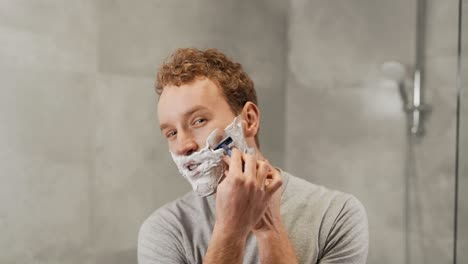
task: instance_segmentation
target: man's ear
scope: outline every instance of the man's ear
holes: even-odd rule
[[[243,128],[245,137],[248,138],[250,137],[253,138],[257,135],[259,129],[260,121],[260,112],[258,107],[253,103],[249,101],[244,106],[241,113],[242,118],[245,122]]]

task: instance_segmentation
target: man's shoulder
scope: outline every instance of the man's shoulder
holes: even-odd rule
[[[287,188],[285,191],[285,195],[290,199],[307,200],[312,199],[317,202],[321,204],[327,204],[331,205],[338,204],[344,204],[347,200],[355,198],[352,194],[346,193],[338,190],[332,189],[320,184],[313,183],[303,178],[298,177],[287,172],[283,172],[283,174],[287,175]]]
[[[343,213],[350,212],[356,215],[366,215],[365,209],[361,202],[352,194],[326,187],[322,185],[316,184],[290,174],[291,173],[284,172],[288,178],[288,184],[284,194],[285,202],[301,209],[313,210],[317,214],[322,216],[323,218],[331,220]]]
[[[354,195],[315,184],[304,179],[288,174],[289,178],[282,203],[282,209],[286,209],[285,219],[286,223],[290,228],[289,233],[292,238],[293,242],[298,241],[306,240],[311,237],[314,237],[316,248],[307,247],[297,252],[300,256],[308,254],[311,250],[315,250],[317,258],[312,261],[322,260],[333,260],[334,256],[340,256],[344,252],[351,252],[350,255],[343,255],[346,263],[359,263],[364,262],[367,255],[368,239],[368,226],[366,210],[362,204]]]
[[[184,239],[191,228],[194,220],[192,216],[196,211],[197,204],[202,203],[201,197],[197,197],[192,191],[177,199],[162,206],[149,215],[140,227],[138,237],[138,255],[139,263],[153,263],[156,261],[163,263],[187,263],[186,259],[186,249]]]

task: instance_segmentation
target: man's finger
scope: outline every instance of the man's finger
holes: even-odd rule
[[[226,169],[218,180],[218,185],[221,185],[225,178],[228,177],[228,172]]]
[[[258,187],[259,186],[265,187],[265,180],[270,170],[269,164],[263,161],[258,161],[257,178]]]
[[[222,159],[223,159],[223,160],[229,167],[230,163],[230,157],[228,155],[224,155]]]
[[[282,185],[282,179],[280,175],[280,173],[273,173],[271,178],[269,184],[265,186],[265,189],[268,196],[272,196]]]
[[[233,147],[231,156],[229,160],[229,174],[232,176],[238,176],[242,175],[242,159],[241,152],[236,148],[234,148]]]
[[[244,154],[243,156],[245,163],[244,173],[246,176],[247,180],[252,181],[256,183],[257,171],[257,160],[255,156],[250,154]]]

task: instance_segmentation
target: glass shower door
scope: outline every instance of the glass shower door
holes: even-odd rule
[[[458,140],[457,175],[458,179],[457,184],[458,185],[457,192],[458,196],[456,212],[457,218],[457,224],[455,236],[456,242],[455,255],[456,253],[456,263],[468,263],[468,180],[468,31],[468,0],[460,0],[460,8],[459,53],[459,70],[458,75],[459,79],[458,110]]]

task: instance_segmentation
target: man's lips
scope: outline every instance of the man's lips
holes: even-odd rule
[[[192,171],[196,169],[200,164],[201,163],[189,162],[184,165],[184,166],[187,170]]]

